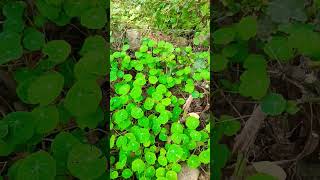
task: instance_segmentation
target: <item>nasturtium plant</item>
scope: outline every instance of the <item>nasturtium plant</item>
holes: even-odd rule
[[[177,179],[177,175],[181,170],[181,164],[184,162],[194,169],[204,164],[208,164],[211,156],[207,153],[201,153],[209,150],[209,133],[201,123],[202,119],[187,115],[183,118],[183,106],[186,102],[185,97],[192,96],[196,98],[204,98],[204,91],[198,88],[201,82],[206,83],[210,80],[209,65],[209,52],[195,52],[191,46],[182,48],[175,48],[173,44],[163,41],[158,42],[145,38],[142,42],[141,46],[131,55],[126,45],[122,46],[121,51],[115,51],[110,54],[110,76],[113,76],[111,82],[112,88],[110,105],[111,113],[111,122],[113,125],[110,129],[114,134],[110,143],[111,154],[115,157],[115,161],[111,166],[111,171],[115,177],[130,178],[133,176],[140,179]],[[194,156],[190,157],[193,151],[199,148],[202,150],[195,152]],[[196,59],[198,64],[194,66]],[[200,65],[198,58],[202,61]],[[198,76],[194,77],[195,72]]]

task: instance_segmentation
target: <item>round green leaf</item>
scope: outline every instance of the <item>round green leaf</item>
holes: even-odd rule
[[[66,132],[60,132],[54,139],[51,145],[51,151],[53,155],[53,157],[59,161],[63,161],[65,164],[65,166],[66,168],[66,164],[69,153],[74,146],[81,143],[80,142],[80,141],[70,133]]]
[[[111,171],[110,176],[111,179],[115,179],[118,178],[118,174],[119,175],[117,171]]]
[[[29,50],[32,51],[40,50],[43,46],[45,42],[45,38],[43,34],[35,29],[33,28],[27,28],[24,32],[23,43],[24,47]]]
[[[261,110],[265,113],[269,115],[276,116],[274,115],[279,115],[283,112],[285,111],[286,105],[286,100],[281,96],[283,95],[275,93],[271,93],[262,99],[261,106]]]
[[[70,44],[63,40],[51,40],[53,41],[49,41],[43,48],[43,53],[49,57],[51,61],[55,62],[56,63],[60,63],[66,60],[69,55],[71,52],[71,48]]]
[[[53,6],[49,4],[44,0],[36,0],[35,3],[36,6],[38,11],[40,12],[40,14],[49,19],[53,21],[54,21],[54,20],[59,18],[60,12],[61,9],[59,7],[55,6]]]
[[[96,112],[83,116],[80,116],[76,118],[76,121],[79,127],[83,129],[86,128],[94,129],[95,128],[99,125],[98,124],[104,120],[104,113],[101,107],[99,107],[96,111]]]
[[[58,109],[54,106],[41,106],[36,108],[32,111],[32,112],[35,119],[36,132],[40,134],[43,134],[48,133],[55,129],[59,121],[59,114]]]
[[[41,105],[45,105],[49,104],[57,98],[62,90],[64,83],[64,79],[62,75],[56,72],[49,72],[37,78],[32,82],[31,81],[30,86],[28,90],[28,99],[32,104],[36,104],[40,103]]]
[[[198,118],[197,120],[197,118],[192,116],[188,116],[186,119],[186,126],[190,129],[195,129],[199,126],[200,122]]]
[[[97,109],[102,98],[102,93],[100,88],[95,80],[89,80],[84,79],[77,81],[73,86],[68,92],[65,99],[64,103],[66,108],[71,114],[79,117],[80,116],[88,115],[96,112]]]
[[[92,8],[82,13],[81,18],[81,24],[86,27],[90,29],[100,29],[104,27],[107,21],[107,16],[105,8],[101,7],[95,7],[97,8]]]
[[[146,110],[151,110],[153,108],[154,104],[154,100],[148,97],[148,99],[147,97],[144,103],[143,106]]]
[[[105,55],[102,53],[98,53],[94,51],[93,51],[85,54],[76,64],[74,68],[74,74],[77,79],[91,79],[89,78],[95,79],[100,76],[105,76],[107,72],[107,64],[105,59]]]
[[[192,155],[188,158],[187,163],[189,167],[194,169],[199,167],[201,163],[198,156],[194,155]]]
[[[90,7],[90,1],[86,0],[65,0],[63,4],[63,8],[68,16],[73,17],[79,16]]]
[[[124,109],[122,109],[114,113],[113,117],[115,122],[118,124],[119,124],[124,121],[127,120],[128,120],[129,116],[128,112]]]
[[[156,84],[158,80],[156,76],[150,76],[149,79],[150,84]]]
[[[131,170],[127,168],[128,169],[124,169],[122,172],[121,176],[126,179],[130,178],[133,174]]]
[[[236,27],[238,34],[239,37],[243,40],[248,40],[256,35],[257,31],[257,21],[255,17],[251,16],[246,16],[248,17],[243,17],[237,25]]]
[[[6,137],[5,140],[13,144],[23,144],[33,136],[35,127],[34,117],[33,117],[32,113],[24,112],[13,112],[4,117],[2,121],[6,122],[8,124],[8,128],[9,132]]]
[[[182,150],[181,146],[173,144],[172,146],[171,144],[167,152],[166,156],[169,162],[176,162],[182,158],[183,154],[183,148]]]
[[[235,36],[235,31],[231,28],[227,27],[229,28],[220,28],[213,33],[213,43],[218,44],[227,44],[234,40]]]
[[[131,90],[129,94],[130,94],[130,95],[133,99],[137,99],[140,98],[140,97],[142,93],[141,87],[137,86],[134,86]]]
[[[19,180],[26,180],[24,179],[33,180],[45,179],[48,180],[54,180],[56,175],[56,162],[47,152],[43,151],[39,151],[39,152],[34,153],[26,157],[19,166],[17,170],[16,179]]]
[[[17,59],[21,57],[23,53],[23,49],[20,42],[21,38],[20,34],[13,32],[5,32],[7,31],[0,33],[0,65],[9,62],[9,61]]]
[[[142,109],[138,107],[133,107],[131,110],[131,116],[136,119],[142,118],[144,115],[144,113]]]
[[[123,84],[125,85],[121,85],[118,90],[118,94],[123,95],[127,94],[130,90],[130,85],[128,84]]]
[[[3,15],[7,17],[8,18],[18,18],[23,16],[24,10],[26,7],[26,3],[22,1],[10,1],[5,3],[4,4],[4,5],[2,9]]]
[[[199,160],[202,162],[200,163],[208,164],[210,161],[210,150],[208,149],[209,150],[202,151],[199,155]]]
[[[155,165],[156,157],[155,153],[151,152],[146,152],[144,156],[145,156],[145,159],[147,163],[153,165],[154,163]]]
[[[171,127],[171,133],[183,133],[183,126],[178,122],[176,122],[172,124]]]
[[[170,180],[178,180],[178,176],[176,172],[174,171],[167,171],[166,176],[167,179]]]
[[[106,50],[106,43],[105,39],[101,36],[97,35],[93,35],[95,36],[90,36],[86,38],[84,43],[79,53],[81,55],[83,55],[89,52],[93,52],[92,51],[96,52],[100,52],[104,53]]]
[[[226,57],[222,56],[224,55],[215,54],[214,56],[214,60],[212,66],[213,71],[216,72],[220,72],[226,69],[229,61]]]
[[[283,37],[272,37],[272,39],[265,45],[264,50],[267,55],[271,58],[275,60],[278,60],[282,62],[286,62],[292,59],[294,55],[294,51],[293,50],[290,46],[287,38]]]
[[[155,173],[156,172],[154,167],[153,166],[149,166],[145,171],[145,175],[148,177],[153,177]]]
[[[140,159],[135,159],[132,163],[132,169],[134,172],[141,173],[145,170],[145,163]]]
[[[76,177],[80,179],[95,179],[99,177],[105,172],[106,168],[106,159],[99,149],[94,146],[85,144],[78,144],[73,147],[69,153],[68,162],[67,161],[68,168],[71,174]]]
[[[161,155],[161,156],[158,157],[158,163],[162,166],[166,166],[167,164],[167,158],[166,157]]]

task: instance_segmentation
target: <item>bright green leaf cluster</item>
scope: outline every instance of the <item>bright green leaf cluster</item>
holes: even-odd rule
[[[191,95],[195,98],[202,98],[203,94],[202,90],[197,88],[197,83],[210,80],[209,65],[209,56],[208,52],[193,52],[191,47],[180,48],[176,48],[170,43],[162,41],[156,42],[149,39],[144,39],[140,48],[135,52],[135,56],[131,56],[127,52],[128,48],[125,44],[121,52],[112,52],[110,59],[111,68],[110,77],[114,89],[110,104],[110,108],[112,113],[111,122],[112,123],[111,130],[115,134],[110,140],[110,148],[116,152],[113,156],[115,160],[112,164],[111,176],[113,180],[120,177],[129,178],[134,175],[138,178],[156,179],[177,179],[177,175],[181,170],[181,163],[186,161],[190,168],[197,168],[202,164],[208,164],[210,159],[209,133],[200,123],[201,120],[192,116],[187,116],[185,122],[181,121],[182,115],[182,107],[185,103],[185,99],[180,96],[182,92],[186,96]],[[203,147],[203,151],[191,155],[191,151],[198,149],[199,147]]]

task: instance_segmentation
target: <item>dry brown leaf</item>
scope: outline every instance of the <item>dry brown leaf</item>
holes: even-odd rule
[[[254,109],[254,110],[250,118],[246,121],[245,125],[240,134],[236,137],[236,141],[233,147],[233,153],[237,151],[240,151],[245,153],[254,142],[257,133],[260,128],[262,123],[266,117],[266,114],[262,112],[260,105]]]
[[[181,180],[198,180],[199,174],[200,176],[200,171],[197,169],[193,169],[189,168],[186,164],[182,164],[182,166],[181,170],[178,174],[178,179]]]
[[[282,167],[281,167],[275,163],[268,161],[261,161],[259,162],[254,162],[252,165],[255,169],[258,172],[267,174],[275,177],[279,180],[286,180],[287,175],[286,174]]]

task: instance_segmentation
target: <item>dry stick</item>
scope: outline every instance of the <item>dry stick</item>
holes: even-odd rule
[[[266,114],[262,112],[260,105],[254,109],[254,110],[251,117],[246,121],[245,125],[240,134],[236,137],[236,141],[233,147],[233,153],[239,151],[246,153],[251,145],[253,144],[256,137],[257,133],[266,117]]]
[[[0,174],[2,174],[6,167],[8,162],[6,161],[4,162],[0,162],[2,164],[3,163],[4,164],[0,172]]]
[[[185,118],[189,110],[191,103],[193,100],[193,99],[192,95],[189,95],[188,100],[187,98],[186,102],[183,107],[184,112],[183,115],[182,120],[181,118],[180,122],[184,122],[185,120]]]

